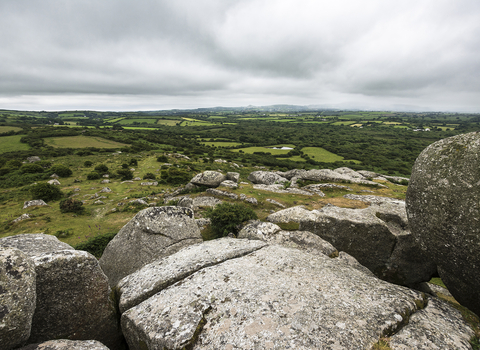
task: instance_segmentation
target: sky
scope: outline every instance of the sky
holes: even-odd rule
[[[399,1],[369,0],[130,0],[0,0],[0,109],[35,110],[79,110],[132,111],[180,108],[262,106],[277,104],[312,105],[328,108],[379,110],[480,112],[480,0],[403,0]]]

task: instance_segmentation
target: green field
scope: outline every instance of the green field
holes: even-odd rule
[[[118,148],[128,146],[125,144],[116,142],[98,137],[82,136],[68,136],[66,137],[60,137],[46,138],[45,140],[46,144],[56,148],[83,148],[87,147],[108,148]]]
[[[14,132],[18,131],[22,130],[22,129],[18,127],[8,126],[0,126],[0,133],[5,133],[11,131],[16,131]]]
[[[174,126],[178,123],[182,121],[178,120],[171,120],[159,119],[157,122],[157,124],[170,126]]]
[[[331,162],[342,161],[345,159],[344,158],[319,147],[306,147],[301,150],[303,153],[308,155],[308,156],[316,161],[323,162]]]
[[[31,148],[26,144],[20,142],[22,135],[15,135],[13,136],[6,136],[0,137],[0,153],[27,150]]]
[[[136,118],[134,119],[124,119],[119,121],[118,124],[123,125],[131,125],[135,123],[139,123],[154,124],[156,123],[156,117],[155,119],[151,118]]]
[[[291,150],[285,150],[269,148],[272,147],[276,147],[274,146],[270,146],[270,147],[250,147],[231,150],[234,152],[239,152],[240,150],[244,152],[245,153],[252,154],[255,152],[259,152],[270,153],[273,155],[282,155],[286,154]],[[280,145],[280,147],[283,146],[294,146],[292,145]]]

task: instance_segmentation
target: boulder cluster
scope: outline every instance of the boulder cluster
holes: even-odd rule
[[[193,178],[190,186],[208,186],[213,197],[174,197],[175,206],[151,207],[141,211],[111,240],[99,262],[87,252],[79,251],[49,235],[25,234],[0,239],[0,343],[2,349],[221,349],[369,349],[380,341],[387,341],[390,349],[472,349],[471,340],[475,333],[457,310],[439,298],[425,282],[438,273],[457,300],[478,314],[478,278],[480,229],[480,133],[472,133],[440,141],[427,148],[415,163],[406,202],[372,195],[346,195],[370,203],[366,209],[349,209],[328,205],[319,210],[308,210],[300,206],[280,210],[268,216],[266,221],[247,222],[236,238],[229,237],[203,242],[193,211],[204,206],[214,206],[220,202],[216,188],[227,181],[237,184],[240,177],[207,171]],[[293,170],[285,173],[261,171],[251,173],[248,180],[276,191],[294,189],[316,194],[325,186],[344,186],[341,182],[382,185],[371,180],[379,174],[341,168],[334,170]],[[300,179],[323,182],[302,190],[296,186]],[[298,230],[282,230],[282,223],[298,223]],[[388,181],[406,182],[397,178]]]

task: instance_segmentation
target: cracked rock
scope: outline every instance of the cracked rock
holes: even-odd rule
[[[133,219],[124,226],[107,246],[99,262],[106,275],[108,276],[110,285],[115,286],[119,280],[149,263],[161,258],[172,254],[185,247],[202,241],[200,231],[193,217],[193,211],[187,208],[171,206],[151,207],[138,212]]]

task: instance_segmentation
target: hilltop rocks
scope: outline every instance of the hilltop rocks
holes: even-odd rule
[[[11,349],[19,346],[25,343],[30,336],[32,320],[36,303],[35,267],[33,263],[24,253],[14,248],[0,249],[0,343],[3,349]]]
[[[175,349],[187,347],[194,349],[244,349],[289,348],[310,349],[317,348],[370,349],[381,335],[389,335],[407,322],[407,315],[414,313],[426,302],[421,293],[385,282],[358,271],[336,259],[332,259],[322,254],[312,254],[302,251],[273,245],[264,247],[249,254],[202,269],[177,283],[161,290],[148,299],[124,312],[120,321],[130,349]]]
[[[248,177],[248,180],[255,184],[262,184],[266,185],[281,184],[289,181],[287,179],[277,174],[272,172],[262,171],[255,171],[251,173],[250,173]]]
[[[293,207],[281,210],[269,215],[266,220],[273,223],[286,223],[295,222],[299,223],[302,221],[311,220],[315,220],[315,214],[308,210],[303,206],[297,206]]]
[[[107,276],[112,287],[116,285],[120,279],[132,273],[147,264],[159,258],[173,254],[182,248],[202,241],[199,229],[193,217],[193,211],[188,208],[168,206],[164,207],[151,207],[138,212],[132,220],[124,226],[107,246],[99,262],[102,268]]]
[[[31,333],[28,342],[35,343],[57,338],[97,340],[112,348],[118,348],[121,342],[121,336],[118,329],[114,304],[110,297],[110,290],[107,279],[94,256],[84,251],[77,251],[70,246],[57,240],[54,236],[39,234],[24,234],[0,239],[0,246],[7,247],[14,247],[20,250],[31,259],[35,267],[36,279],[36,305],[31,326]]]
[[[478,277],[480,262],[480,133],[474,132],[441,140],[430,145],[420,154],[414,165],[407,194],[407,212],[413,235],[418,239],[425,252],[438,264],[440,276],[454,297],[463,305],[480,315],[480,281]]]
[[[23,347],[17,350],[109,350],[108,348],[98,341],[92,340],[76,341],[63,339],[61,340],[52,340],[48,341],[38,344],[31,344],[27,346]]]
[[[34,206],[47,206],[47,204],[42,200],[32,200],[30,201],[25,201],[24,204],[23,209],[25,209]]]
[[[211,187],[218,187],[223,181],[227,180],[227,176],[217,171],[212,171],[208,170],[196,175],[190,182],[196,185],[201,185]]]
[[[300,230],[313,232],[329,242],[340,251],[344,251],[356,258],[360,263],[368,268],[378,277],[393,283],[404,285],[411,285],[429,280],[436,271],[436,266],[418,247],[408,229],[404,202],[398,201],[394,202],[386,202],[379,205],[373,205],[365,209],[353,209],[341,208],[330,205],[325,207],[318,211],[312,211],[300,221]]]

